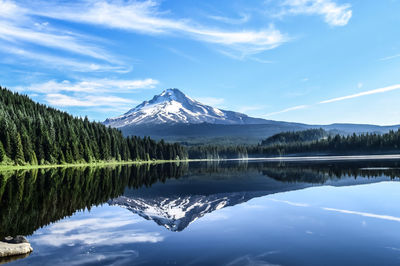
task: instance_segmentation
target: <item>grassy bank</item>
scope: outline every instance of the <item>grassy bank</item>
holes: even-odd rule
[[[193,161],[199,161],[197,160],[188,159],[186,160],[161,160],[139,161],[116,161],[88,163],[84,163],[62,164],[57,164],[35,165],[0,165],[0,171],[21,170],[39,169],[56,168],[81,167],[88,167],[86,166],[95,167],[111,166],[120,165],[131,165],[148,164],[171,163],[175,162],[176,163],[188,162]]]

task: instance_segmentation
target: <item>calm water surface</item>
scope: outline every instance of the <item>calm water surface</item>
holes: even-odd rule
[[[295,163],[237,162],[214,164],[199,163],[175,165],[169,164],[146,166],[125,166],[110,168],[79,168],[10,172],[0,173],[0,236],[21,234],[26,235],[35,251],[28,256],[11,261],[10,265],[356,265],[400,265],[400,257],[400,161],[392,161]]]

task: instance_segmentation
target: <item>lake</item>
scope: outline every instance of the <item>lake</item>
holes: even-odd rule
[[[1,260],[12,265],[400,265],[400,160],[373,161],[283,162],[267,162],[259,160],[254,162],[213,162],[106,167],[102,168],[66,168],[0,172],[0,237],[21,234],[27,236],[34,250],[29,256]]]

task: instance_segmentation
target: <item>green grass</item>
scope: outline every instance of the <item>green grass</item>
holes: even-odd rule
[[[169,163],[176,162],[182,162],[199,161],[197,160],[188,159],[184,160],[161,160],[139,161],[109,161],[89,163],[83,163],[61,164],[56,164],[34,165],[0,165],[0,171],[21,170],[39,169],[52,168],[56,168],[79,167],[87,167],[85,166],[96,167],[110,166],[119,165],[128,165],[151,164]]]

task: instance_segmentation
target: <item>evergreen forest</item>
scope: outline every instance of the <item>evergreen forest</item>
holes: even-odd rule
[[[236,146],[227,146],[201,145],[193,146],[188,149],[189,158],[218,159],[249,158],[282,156],[309,155],[331,155],[384,154],[396,154],[400,153],[400,129],[383,134],[370,133],[362,134],[340,135],[341,134],[332,135],[321,129],[313,129],[303,131],[279,133],[264,140],[258,145]]]
[[[29,164],[34,165],[53,164],[88,163],[104,161],[135,161],[164,160],[187,159],[187,154],[185,148],[178,144],[166,143],[162,140],[157,142],[147,137],[142,138],[136,137],[124,137],[120,130],[107,127],[100,123],[89,121],[87,117],[83,118],[74,117],[69,114],[33,101],[27,96],[12,92],[5,88],[0,87],[0,165],[22,165]]]

